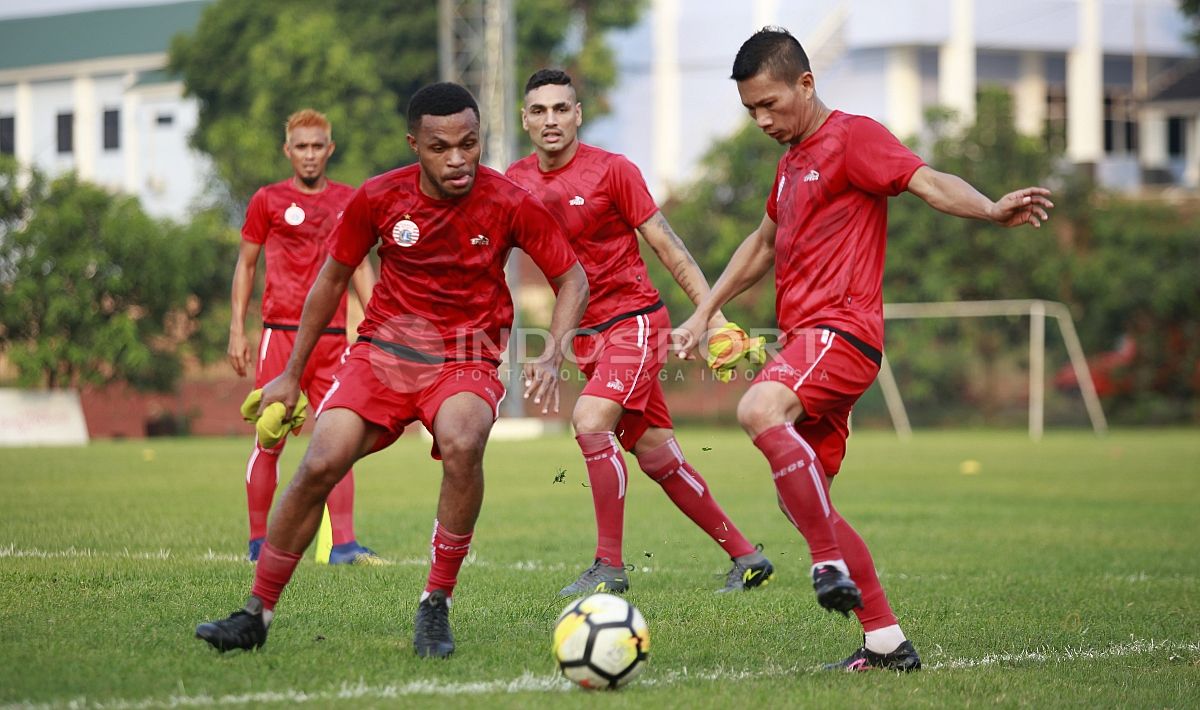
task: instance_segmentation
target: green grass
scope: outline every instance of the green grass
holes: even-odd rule
[[[589,493],[575,444],[565,436],[530,442],[492,442],[487,455],[488,490],[470,561],[461,575],[453,617],[459,649],[450,661],[421,661],[410,651],[411,622],[427,569],[427,548],[440,472],[423,441],[412,436],[358,465],[359,539],[399,564],[383,568],[329,568],[305,561],[284,596],[268,643],[260,652],[219,655],[191,636],[195,625],[238,608],[249,589],[253,569],[245,562],[243,477],[247,439],[192,439],[97,443],[82,449],[0,449],[0,703],[145,707],[205,703],[412,706],[590,707],[595,706],[732,707],[994,706],[1195,707],[1200,704],[1200,438],[1195,431],[1122,431],[1100,438],[1082,432],[1052,432],[1037,445],[1018,432],[921,432],[907,445],[882,432],[858,432],[833,494],[839,508],[871,544],[884,585],[928,668],[911,676],[823,674],[813,668],[848,654],[859,642],[857,623],[818,610],[807,577],[806,548],[778,511],[766,465],[739,431],[686,430],[680,441],[727,511],[752,540],[764,543],[779,572],[763,591],[734,596],[712,595],[729,561],[641,475],[631,475],[626,530],[628,560],[637,564],[629,597],[649,619],[652,637],[651,663],[639,681],[615,694],[585,693],[556,680],[548,649],[551,624],[563,605],[555,592],[588,562],[594,544]],[[305,442],[295,439],[284,456],[285,477],[293,470]],[[981,463],[978,475],[959,472],[967,459]]]

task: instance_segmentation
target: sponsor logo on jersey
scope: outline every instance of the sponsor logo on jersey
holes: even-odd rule
[[[613,379],[606,384],[606,387],[613,390],[617,392],[624,392],[624,386],[621,381],[617,379]]]
[[[392,237],[396,244],[401,247],[410,247],[416,244],[420,237],[420,231],[417,225],[411,220],[406,218],[399,221],[394,225],[392,232]]]
[[[577,195],[571,199],[568,204],[572,206],[582,206],[585,204],[585,200],[581,195]]]
[[[781,197],[787,179],[787,175],[782,175],[777,189],[776,200],[778,201]]]
[[[340,221],[344,213],[344,210],[340,210],[336,212],[336,217],[335,219]]]
[[[815,182],[819,180],[820,176],[817,170],[813,169],[808,172],[803,179],[804,182]]]
[[[481,234],[471,238],[470,243],[476,246],[487,246],[491,243],[487,236]]]
[[[297,226],[303,223],[305,219],[305,213],[303,209],[294,202],[284,211],[284,219],[287,224],[293,226]]]

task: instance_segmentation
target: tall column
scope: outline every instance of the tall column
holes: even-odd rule
[[[140,94],[134,89],[137,79],[137,72],[131,72],[125,76],[120,114],[121,146],[123,169],[122,187],[130,195],[139,195],[141,187],[140,173],[141,167],[140,155],[142,139],[138,119],[140,107]]]
[[[1043,55],[1038,52],[1023,52],[1020,57],[1020,74],[1014,90],[1015,127],[1021,134],[1029,136],[1039,136],[1044,133],[1047,114],[1047,85]]]
[[[95,84],[92,76],[80,75],[75,78],[73,83],[74,105],[73,147],[75,169],[81,179],[90,180],[95,177],[98,137],[100,130],[95,93]]]
[[[886,75],[887,96],[886,113],[886,123],[893,133],[903,139],[918,133],[922,125],[921,82],[918,50],[915,46],[889,48],[887,56]]]
[[[1068,52],[1066,65],[1067,77],[1067,157],[1076,163],[1093,165],[1103,158],[1103,66],[1100,40],[1101,18],[1100,0],[1078,0],[1078,37],[1076,45]]]
[[[1188,187],[1195,188],[1200,187],[1200,112],[1190,117],[1187,122],[1189,129],[1185,137],[1185,171],[1183,177],[1183,183]]]
[[[670,185],[678,180],[681,155],[681,100],[680,95],[681,73],[678,56],[678,38],[680,11],[680,0],[655,0],[653,4],[654,55],[653,62],[654,111],[653,122],[653,165],[654,175],[651,187],[655,197],[661,201]]]
[[[31,167],[34,161],[34,137],[33,124],[34,120],[32,87],[29,81],[21,81],[16,84],[15,91],[14,132],[14,156],[22,166]]]
[[[950,24],[950,34],[945,44],[940,47],[938,69],[938,89],[939,103],[956,111],[963,126],[974,123],[976,98],[976,64],[974,34],[974,0],[949,0]]]

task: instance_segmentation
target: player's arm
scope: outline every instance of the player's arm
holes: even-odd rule
[[[1039,187],[1028,187],[1008,193],[997,201],[993,202],[960,177],[923,166],[914,171],[906,189],[920,198],[932,207],[944,213],[959,217],[988,221],[1001,226],[1012,227],[1028,223],[1040,228],[1042,222],[1048,220],[1047,210],[1055,206],[1048,198],[1050,190]]]
[[[364,310],[370,298],[377,280],[376,275],[369,259],[364,259],[354,272],[351,281],[357,299]]]
[[[657,211],[636,229],[671,274],[676,283],[683,289],[693,304],[700,304],[708,294],[710,290],[708,282],[701,269],[682,240],[678,237],[661,211]],[[723,325],[727,320],[718,307],[709,325],[715,328]]]
[[[775,262],[775,249],[776,223],[765,213],[763,219],[758,228],[747,237],[734,253],[726,267],[708,294],[698,305],[694,313],[673,334],[675,349],[680,358],[688,359],[694,358],[693,351],[704,342],[704,332],[714,315],[727,303],[763,278]]]
[[[238,376],[245,376],[250,360],[249,346],[245,333],[245,320],[255,280],[257,266],[262,244],[242,239],[237,263],[234,272],[231,290],[231,318],[227,356],[230,363]]]
[[[283,372],[264,387],[260,412],[274,401],[284,402],[289,417],[298,399],[300,381],[310,356],[321,334],[333,317],[357,267],[346,265],[329,256],[326,260],[307,296],[301,315],[299,328],[291,354]]]
[[[543,405],[542,414],[548,413],[552,407],[555,412],[559,411],[558,373],[571,335],[576,329],[588,303],[589,287],[587,277],[581,265],[576,261],[566,272],[550,280],[557,295],[549,329],[549,341],[545,350],[539,358],[524,365],[524,374],[526,381],[525,397]]]

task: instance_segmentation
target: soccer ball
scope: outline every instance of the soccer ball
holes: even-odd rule
[[[564,676],[587,689],[615,689],[627,683],[639,674],[647,662],[649,646],[649,629],[641,613],[627,601],[615,595],[598,593],[574,601],[562,612],[555,625],[553,639],[553,653]]]

